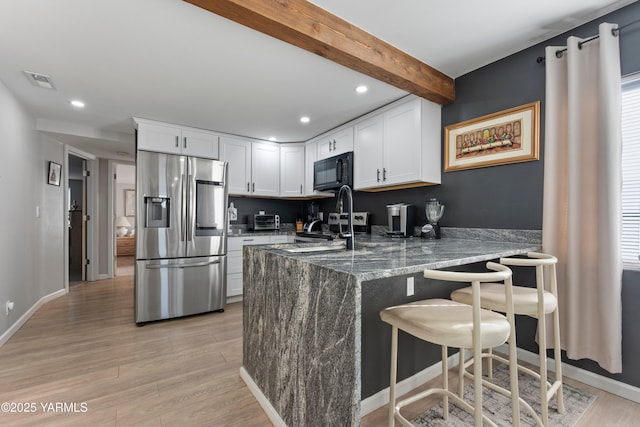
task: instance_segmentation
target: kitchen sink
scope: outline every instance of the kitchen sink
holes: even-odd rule
[[[295,247],[283,249],[288,252],[295,253],[310,253],[314,252],[333,251],[344,251],[346,246],[342,245],[337,246],[335,245],[324,245],[322,246],[300,247]]]

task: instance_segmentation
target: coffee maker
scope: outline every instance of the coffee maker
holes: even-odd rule
[[[388,215],[388,227],[387,235],[399,237],[411,237],[414,233],[414,229],[415,219],[413,205],[402,203],[397,204],[387,205]]]

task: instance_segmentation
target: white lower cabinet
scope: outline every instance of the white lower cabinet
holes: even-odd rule
[[[293,243],[296,237],[292,235],[275,235],[271,236],[267,235],[253,236],[248,235],[237,237],[229,237],[227,243],[227,302],[236,302],[242,300],[243,286],[243,246],[248,245],[276,244],[287,243]]]

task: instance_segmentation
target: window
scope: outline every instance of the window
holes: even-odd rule
[[[622,249],[622,256],[625,269],[640,269],[640,74],[623,80],[622,93],[622,139],[623,143],[622,154]]]

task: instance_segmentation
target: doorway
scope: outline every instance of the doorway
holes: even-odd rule
[[[87,160],[69,153],[68,160],[68,189],[67,200],[69,243],[68,247],[69,255],[69,285],[72,286],[83,282],[87,280],[87,210]]]

